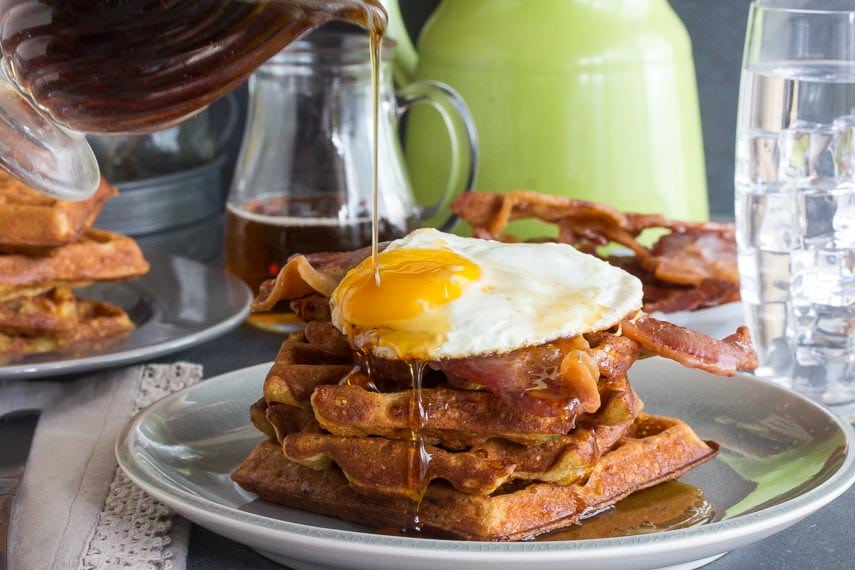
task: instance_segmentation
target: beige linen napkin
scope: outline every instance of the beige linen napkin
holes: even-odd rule
[[[132,484],[117,466],[113,449],[118,435],[131,417],[152,402],[200,380],[202,372],[201,366],[187,363],[139,366],[96,374],[71,382],[17,381],[0,384],[0,415],[16,410],[39,409],[41,414],[11,522],[11,570],[48,569],[80,569],[124,567],[180,570],[185,567],[189,524]]]

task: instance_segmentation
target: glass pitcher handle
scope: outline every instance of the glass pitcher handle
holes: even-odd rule
[[[100,174],[95,156],[83,134],[75,133],[56,125],[35,109],[28,99],[14,86],[5,74],[5,62],[0,57],[0,167],[29,186],[57,199],[77,201],[90,197],[99,186]]]
[[[468,108],[460,95],[450,87],[442,83],[434,81],[416,81],[402,88],[398,94],[399,114],[402,114],[414,104],[427,103],[439,112],[449,133],[451,144],[451,160],[449,177],[444,194],[437,203],[424,209],[421,216],[422,220],[432,217],[460,193],[472,190],[476,178],[478,158],[478,144],[476,127]],[[457,216],[453,214],[438,228],[444,231],[449,231],[457,224]]]

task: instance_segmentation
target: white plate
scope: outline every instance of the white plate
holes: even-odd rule
[[[84,356],[56,353],[34,356],[8,366],[0,366],[0,380],[44,377],[83,372],[137,362],[184,349],[219,336],[233,329],[246,319],[252,297],[250,289],[240,280],[228,274],[222,269],[187,259],[159,253],[147,253],[146,258],[151,266],[149,273],[129,281],[100,283],[75,291],[82,298],[107,301],[123,308],[137,326],[126,341],[108,349]]]
[[[691,568],[786,528],[841,495],[855,480],[852,427],[810,401],[794,393],[744,375],[728,379],[685,368],[663,359],[649,359],[635,364],[630,375],[649,412],[686,419],[703,438],[716,440],[723,446],[719,457],[684,476],[681,480],[701,488],[716,511],[715,522],[697,527],[640,536],[569,542],[486,543],[380,536],[361,526],[265,503],[233,484],[228,476],[261,438],[248,421],[248,408],[260,395],[268,364],[243,369],[206,381],[156,403],[131,421],[116,444],[119,464],[139,486],[192,521],[253,548],[293,568],[353,567],[370,569],[467,568],[511,569],[516,568],[649,568],[660,567]]]
[[[717,338],[723,338],[733,333],[737,326],[744,324],[744,317],[743,306],[741,302],[731,302],[723,305],[691,311],[681,311],[669,313],[654,312],[653,316],[659,319],[669,321],[684,327],[708,334]]]

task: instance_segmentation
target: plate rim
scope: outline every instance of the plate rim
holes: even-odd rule
[[[115,347],[116,351],[73,358],[30,363],[16,363],[0,367],[0,381],[14,380],[38,379],[69,374],[76,374],[120,366],[147,360],[197,345],[222,335],[239,326],[248,316],[253,295],[251,290],[243,281],[222,269],[222,275],[224,286],[241,293],[242,297],[234,306],[235,311],[225,319],[192,333],[127,350],[120,350],[121,344]],[[172,263],[201,266],[210,271],[220,269],[216,266],[192,259],[163,252],[145,252],[145,256],[150,265]],[[144,275],[131,280],[115,282],[118,287],[126,283],[133,287]],[[153,295],[155,301],[162,299]]]
[[[787,527],[825,506],[846,491],[855,481],[855,430],[839,416],[794,391],[774,385],[746,374],[740,374],[735,377],[752,382],[759,382],[790,394],[816,408],[842,431],[846,446],[844,462],[828,479],[809,491],[773,506],[729,519],[689,528],[637,536],[550,542],[489,542],[400,537],[370,534],[359,531],[324,528],[302,523],[281,520],[237,509],[175,487],[157,479],[145,465],[134,461],[132,439],[138,427],[147,416],[199,390],[205,390],[208,383],[226,383],[241,375],[262,374],[271,367],[272,361],[221,374],[168,396],[143,410],[128,422],[116,442],[115,451],[119,465],[132,481],[153,496],[179,511],[188,510],[205,519],[216,519],[217,523],[252,531],[288,543],[302,543],[315,548],[340,546],[345,543],[351,548],[360,546],[377,553],[388,550],[407,557],[429,555],[431,559],[444,558],[459,560],[475,556],[480,560],[490,561],[494,556],[513,563],[515,556],[524,555],[526,561],[572,560],[585,561],[612,560],[620,553],[629,551],[634,555],[651,555],[664,556],[688,549],[712,553],[724,551],[708,549],[724,542],[733,543],[736,548]]]

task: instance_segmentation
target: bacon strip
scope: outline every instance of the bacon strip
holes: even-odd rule
[[[503,354],[433,362],[430,366],[445,373],[452,385],[465,381],[483,385],[510,406],[540,416],[572,417],[585,412],[591,413],[599,409],[601,401],[597,385],[600,373],[595,359],[584,349],[576,348],[578,341],[570,339],[533,347],[529,347]]]
[[[736,263],[736,245],[733,237],[713,232],[704,233],[697,231],[690,231],[686,233],[674,233],[662,236],[653,248],[651,254],[643,262],[646,268],[654,272],[657,278],[670,283],[696,286],[708,279],[715,279],[738,283],[739,278]]]
[[[531,191],[519,190],[505,194],[485,192],[473,192],[460,195],[451,206],[452,211],[459,215],[474,227],[478,237],[497,238],[511,220],[535,218],[554,224],[569,219],[585,220],[585,224],[574,224],[581,233],[588,233],[594,240],[599,228],[619,227],[624,228],[629,226],[625,215],[606,205],[585,201],[575,200],[560,196],[541,194]]]
[[[644,311],[650,313],[659,312],[668,313],[680,311],[686,311],[715,306],[737,301],[740,299],[739,284],[728,281],[717,279],[704,279],[698,286],[685,288],[656,286],[655,284],[643,284],[644,298]]]
[[[645,290],[644,309],[649,312],[656,310],[686,310],[717,305],[738,299],[738,276],[733,224],[697,223],[667,220],[660,214],[622,213],[608,206],[569,198],[526,191],[514,191],[507,194],[478,192],[464,194],[454,202],[452,210],[471,225],[475,236],[514,242],[513,237],[501,233],[511,220],[534,218],[558,225],[558,242],[570,244],[583,251],[596,255],[598,247],[613,243],[626,247],[634,254],[621,260],[617,257],[608,258],[609,262],[618,265],[637,276],[649,285]],[[661,228],[669,231],[649,250],[636,239],[648,228]],[[663,297],[669,297],[669,303],[655,304]]]
[[[740,326],[735,333],[722,340],[718,340],[708,335],[682,327],[666,321],[661,321],[642,313],[640,317],[626,320],[621,323],[623,335],[637,342],[644,348],[658,355],[668,358],[688,367],[701,369],[718,375],[731,376],[738,370],[753,370],[759,365],[758,358],[751,345],[750,336],[746,327]]]
[[[739,283],[734,280],[714,278],[702,278],[696,285],[676,285],[659,279],[653,272],[645,268],[641,259],[634,256],[612,256],[605,258],[609,263],[623,269],[639,278],[643,287],[643,310],[647,313],[685,311],[720,305],[740,300]]]
[[[611,379],[623,377],[634,363],[640,356],[640,346],[634,341],[626,337],[605,331],[601,331],[584,335],[592,348],[591,353],[596,362],[603,377]]]
[[[251,310],[258,312],[271,310],[279,301],[296,299],[316,292],[328,297],[349,270],[357,265],[369,256],[371,252],[370,248],[363,248],[358,250],[343,252],[317,253],[305,255],[292,255],[275,279],[267,280],[260,286],[258,295],[252,303]]]

